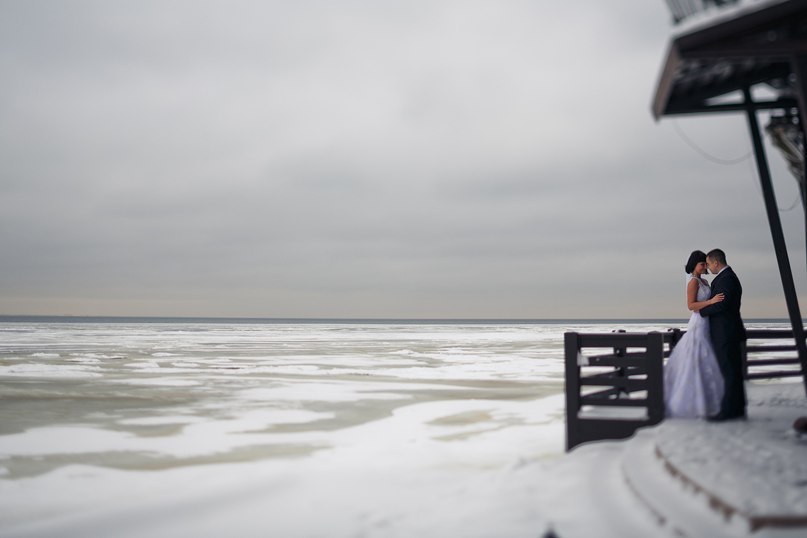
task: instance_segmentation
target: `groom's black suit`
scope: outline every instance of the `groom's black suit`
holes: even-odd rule
[[[740,313],[742,287],[738,278],[730,267],[726,267],[715,278],[712,283],[712,295],[722,293],[726,296],[723,301],[708,306],[700,310],[701,315],[709,318],[711,339],[719,366],[725,382],[725,391],[721,404],[720,416],[728,419],[746,415],[746,400],[741,352],[741,342],[746,339],[746,332]]]

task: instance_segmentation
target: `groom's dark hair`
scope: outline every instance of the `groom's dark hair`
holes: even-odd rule
[[[701,262],[705,262],[707,256],[702,251],[696,250],[691,253],[687,263],[685,267],[685,272],[688,274],[692,273],[696,265]]]
[[[712,249],[707,255],[707,257],[718,262],[722,265],[727,265],[726,256],[724,252],[720,249]]]

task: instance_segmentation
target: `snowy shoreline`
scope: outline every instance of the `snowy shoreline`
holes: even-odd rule
[[[768,453],[752,476],[764,476],[769,464],[807,483],[801,462],[806,460],[805,441],[787,433],[794,413],[807,414],[799,383],[748,383],[752,403],[748,423],[719,425],[697,421],[667,421],[627,441],[591,443],[564,455],[563,385],[562,326],[316,326],[254,327],[234,326],[154,327],[110,325],[52,326],[43,324],[6,334],[1,344],[0,392],[4,399],[0,438],[0,537],[280,536],[287,537],[534,537],[552,528],[562,538],[589,536],[675,536],[678,515],[734,537],[749,535],[739,518],[727,525],[696,503],[692,517],[690,488],[671,475],[655,452],[660,445],[667,461],[687,473],[705,477],[730,462],[704,457],[721,432],[741,431],[728,437],[741,440],[751,454]],[[762,511],[764,502],[751,494],[777,482],[712,480],[726,504],[752,515],[753,502],[745,504],[721,491],[747,491]],[[780,500],[766,493],[763,499],[801,511],[805,488],[797,486]],[[761,528],[753,537],[792,537],[799,533]],[[699,451],[678,442],[698,440]],[[631,330],[659,330],[656,325],[640,325]],[[702,460],[710,463],[706,471],[692,466]]]

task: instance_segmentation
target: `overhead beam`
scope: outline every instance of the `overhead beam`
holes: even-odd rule
[[[745,112],[750,106],[745,103],[723,103],[710,105],[703,104],[699,105],[684,105],[678,106],[671,104],[665,112],[665,115],[678,115],[729,112]],[[798,107],[798,102],[793,99],[778,99],[775,101],[764,101],[752,103],[751,106],[753,110],[776,110]]]
[[[752,43],[748,44],[723,44],[706,47],[686,52],[685,56],[689,59],[745,59],[750,58],[773,61],[780,60],[787,60],[794,54],[807,54],[807,42],[803,39],[780,40],[769,44]]]

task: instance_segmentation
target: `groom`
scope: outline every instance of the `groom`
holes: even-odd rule
[[[738,278],[731,268],[727,265],[725,253],[719,249],[714,249],[707,254],[706,263],[710,272],[716,275],[711,285],[713,295],[723,293],[725,297],[723,301],[707,306],[700,310],[701,315],[709,318],[711,339],[719,366],[724,379],[725,389],[720,412],[708,419],[715,421],[733,420],[746,417],[746,403],[741,348],[741,342],[746,339],[745,328],[740,313],[742,287]]]

